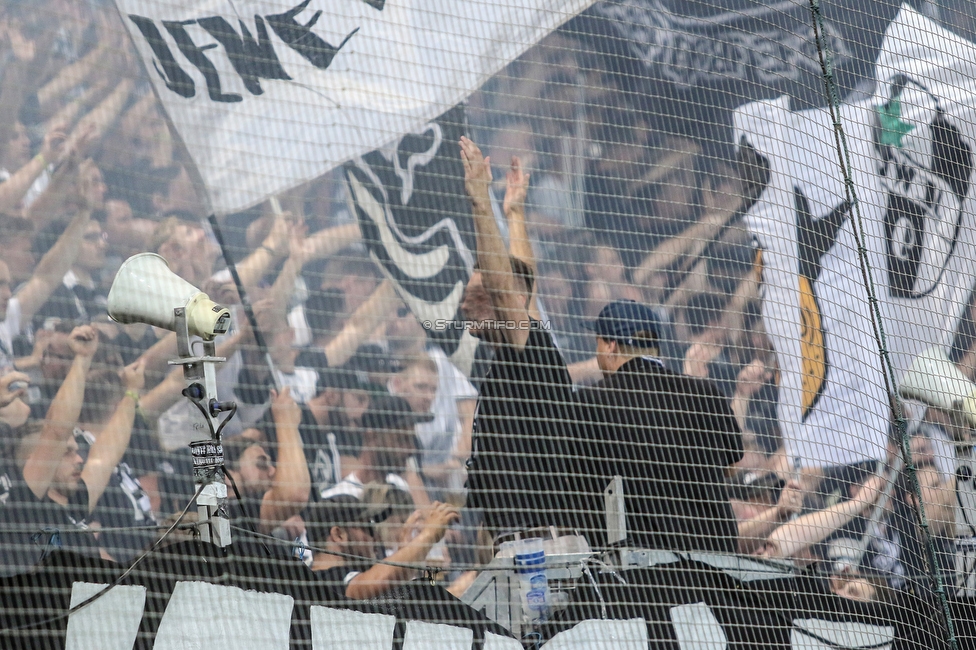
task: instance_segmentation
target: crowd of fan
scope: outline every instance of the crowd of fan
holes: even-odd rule
[[[175,335],[142,324],[120,325],[108,319],[104,300],[120,263],[137,252],[158,252],[174,272],[234,311],[233,330],[218,339],[220,398],[237,402],[240,410],[223,435],[236,534],[272,535],[292,544],[313,569],[336,576],[349,597],[368,598],[410,575],[400,564],[437,564],[461,592],[473,574],[458,572],[491,558],[491,538],[477,532],[477,513],[464,509],[465,462],[470,454],[478,381],[453,365],[366,255],[358,227],[341,203],[341,187],[332,174],[284,198],[284,215],[265,206],[227,219],[228,246],[265,338],[273,372],[258,348],[182,157],[113,10],[72,0],[39,2],[5,2],[0,17],[0,290],[0,552],[7,572],[23,571],[56,547],[93,552],[125,564],[137,557],[184,508],[194,493],[187,443],[201,437],[191,405],[181,397],[182,371],[166,365],[176,354]],[[679,373],[714,380],[728,399],[743,435],[744,458],[730,469],[729,493],[739,525],[738,551],[828,567],[835,592],[859,599],[874,599],[883,588],[899,588],[925,567],[911,510],[914,496],[900,479],[865,561],[851,563],[882,484],[873,465],[829,469],[816,485],[804,485],[788,473],[775,413],[777,366],[771,343],[763,331],[758,256],[740,219],[763,175],[753,167],[711,164],[692,137],[662,136],[623,100],[590,101],[581,120],[601,130],[584,138],[600,151],[573,154],[581,115],[552,115],[565,84],[548,75],[567,74],[611,95],[610,84],[574,59],[568,44],[551,42],[516,63],[522,86],[510,89],[519,120],[492,124],[486,150],[512,174],[495,173],[514,251],[536,269],[538,303],[579,384],[600,377],[582,326],[612,300],[631,299],[658,306],[666,329],[659,350],[663,363]],[[954,480],[932,448],[936,428],[964,437],[952,422],[934,413],[914,437],[927,513],[945,549],[954,533]]]

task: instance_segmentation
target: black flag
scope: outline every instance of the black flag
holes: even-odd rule
[[[474,235],[469,202],[464,191],[464,174],[457,143],[464,132],[464,109],[458,106],[414,132],[404,135],[388,146],[360,157],[345,166],[347,179],[365,241],[371,254],[394,283],[398,292],[427,330],[432,339],[449,355],[455,351],[464,329],[451,325],[457,319],[460,300],[474,263]]]

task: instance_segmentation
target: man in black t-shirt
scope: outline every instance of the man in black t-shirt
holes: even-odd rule
[[[52,403],[46,421],[21,439],[17,452],[19,470],[8,493],[6,505],[0,511],[0,549],[5,570],[14,573],[23,572],[38,561],[53,547],[63,547],[96,555],[98,546],[89,529],[90,518],[108,483],[111,472],[125,450],[117,448],[115,436],[107,436],[93,451],[93,461],[86,464],[79,454],[73,431],[82,406],[86,377],[98,345],[97,333],[90,326],[82,326],[72,331],[68,342],[74,358],[66,377]]]
[[[6,575],[26,572],[52,550],[60,548],[94,556],[98,556],[98,544],[90,526],[89,487],[82,476],[82,459],[78,453],[78,447],[73,438],[64,447],[63,457],[49,483],[49,490],[38,496],[25,480],[14,480],[6,496],[6,503],[0,510],[0,565]],[[39,433],[29,433],[24,439],[19,456],[29,454],[38,443]]]
[[[91,438],[85,458],[79,452],[79,444],[74,432],[82,410],[88,373],[98,345],[97,333],[89,326],[74,328],[69,338],[69,345],[75,356],[66,377],[52,403],[44,423],[21,440],[18,450],[18,461],[22,468],[9,495],[7,504],[0,512],[0,521],[13,526],[0,544],[11,563],[22,570],[39,560],[50,546],[60,546],[81,550],[97,555],[104,544],[96,542],[89,527],[96,521],[104,527],[131,526],[143,523],[133,512],[134,505],[125,494],[117,469],[129,445],[139,390],[143,384],[144,363],[138,362],[122,370],[122,381],[127,390],[118,402],[111,417],[97,436]],[[112,544],[132,556],[142,544],[138,538],[130,544]],[[143,507],[141,514],[151,516],[148,510],[148,499],[139,494]],[[122,508],[105,510],[113,503],[122,503]],[[109,516],[117,512],[123,514],[118,520]],[[119,482],[113,485],[113,477],[118,477]]]
[[[528,305],[533,283],[531,270],[523,260],[509,256],[494,219],[488,189],[491,179],[490,165],[473,142],[462,137],[461,154],[464,165],[466,189],[471,199],[477,243],[478,266],[465,289],[461,309],[471,333],[493,346],[496,355],[481,385],[468,470],[469,505],[483,510],[486,527],[495,534],[551,525],[573,528],[579,523],[573,481],[568,461],[576,418],[573,406],[572,382],[563,359],[543,324],[530,319]]]
[[[615,475],[623,476],[629,546],[656,549],[735,553],[737,545],[737,525],[727,494],[726,469],[742,458],[741,433],[727,401],[712,382],[672,373],[656,357],[660,322],[652,308],[632,301],[618,301],[607,304],[592,327],[597,337],[597,361],[606,378],[593,388],[579,392],[590,427],[587,454],[598,482],[604,485]]]

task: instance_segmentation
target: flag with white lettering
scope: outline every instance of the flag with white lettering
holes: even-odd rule
[[[115,0],[159,96],[195,164],[214,211],[221,215],[246,208],[416,129],[458,103],[493,74],[563,22],[587,7],[593,0],[387,0],[252,0],[232,4],[221,0]]]

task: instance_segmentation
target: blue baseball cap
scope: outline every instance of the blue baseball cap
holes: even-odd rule
[[[620,300],[611,302],[602,309],[598,317],[594,322],[584,324],[585,328],[593,332],[601,338],[636,347],[656,347],[660,338],[661,322],[655,310],[649,306],[632,300]],[[634,338],[638,332],[645,332],[653,338]]]

